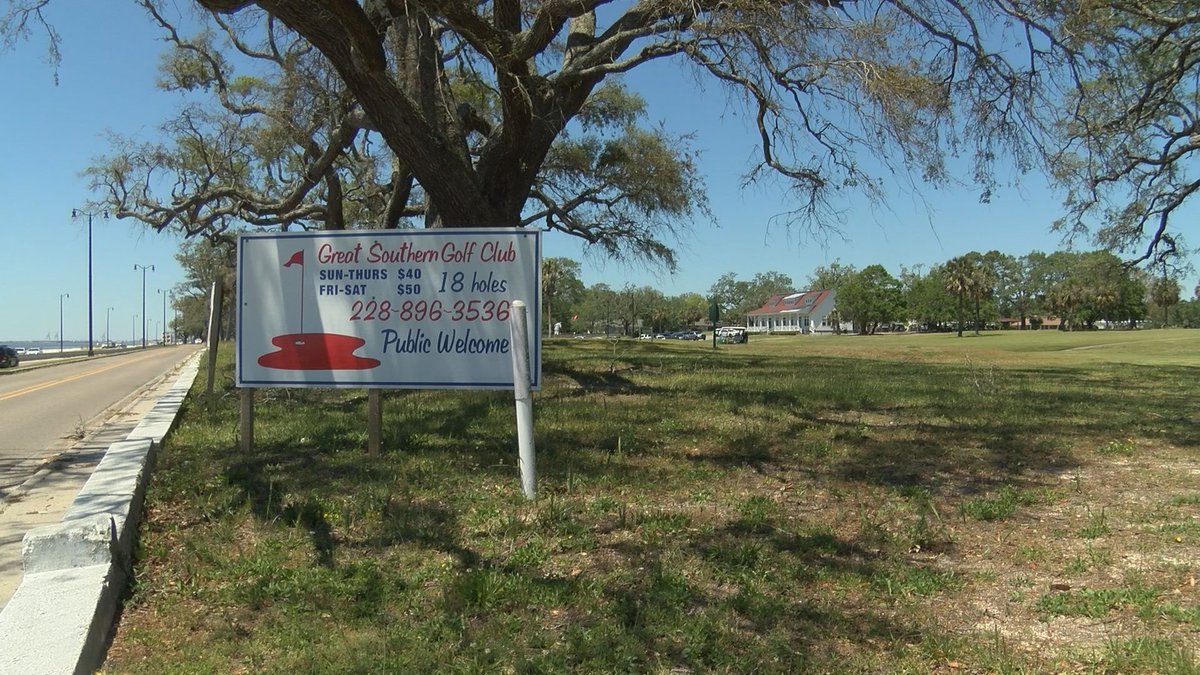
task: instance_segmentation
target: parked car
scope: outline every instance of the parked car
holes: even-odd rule
[[[725,343],[743,343],[747,341],[748,333],[746,327],[737,326],[721,327],[716,330],[716,337],[718,342]]]
[[[15,367],[19,364],[19,357],[16,349],[6,346],[0,346],[0,368]]]

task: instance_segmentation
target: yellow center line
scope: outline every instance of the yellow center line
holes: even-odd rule
[[[49,381],[4,394],[0,394],[0,402],[42,390],[54,386],[67,383],[109,371],[125,365],[130,365],[139,361],[151,358],[155,354],[147,354],[136,357],[129,361],[120,361],[111,365],[67,377]]]

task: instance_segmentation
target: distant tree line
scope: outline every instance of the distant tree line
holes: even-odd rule
[[[723,324],[739,324],[749,312],[764,305],[772,295],[804,290],[837,290],[837,309],[831,320],[835,325],[850,324],[859,334],[871,334],[888,325],[903,324],[929,330],[979,331],[1005,318],[1014,329],[1035,329],[1053,317],[1061,330],[1093,329],[1102,321],[1111,326],[1131,326],[1148,319],[1156,325],[1200,327],[1200,288],[1195,289],[1196,299],[1184,301],[1178,279],[1127,266],[1113,254],[1105,251],[1044,253],[1037,251],[1017,257],[995,251],[968,253],[929,268],[902,268],[896,277],[879,264],[859,269],[836,261],[813,271],[802,289],[785,273],[770,271],[741,281],[734,272],[721,275],[704,296],[694,292],[671,297],[649,286],[616,288],[602,283],[587,287],[579,280],[579,264],[564,258],[547,259],[547,280],[542,285],[547,304],[544,313],[547,329],[559,322],[564,331],[630,335],[640,332],[659,332],[707,323],[708,306],[715,302],[720,308]]]
[[[755,274],[750,280],[740,280],[735,272],[720,275],[705,294],[690,292],[670,297],[654,287],[627,285],[618,289],[604,283],[584,286],[578,261],[555,256],[543,260],[543,333],[552,335],[557,324],[564,333],[634,335],[643,332],[655,333],[708,324],[710,304],[717,303],[723,325],[741,324],[749,312],[762,306],[774,295],[803,290],[837,290],[836,312],[830,319],[836,325],[849,324],[862,335],[896,324],[914,324],[923,330],[980,330],[1005,318],[1017,329],[1037,328],[1049,316],[1060,320],[1062,330],[1090,329],[1102,321],[1118,325],[1150,319],[1155,325],[1200,327],[1200,287],[1193,290],[1194,299],[1185,301],[1179,279],[1128,267],[1108,251],[1033,253],[1018,257],[992,251],[967,253],[930,268],[902,268],[896,277],[876,263],[860,270],[837,261],[814,269],[802,288],[784,273],[774,271]],[[226,294],[224,326],[233,334],[233,247],[205,239],[187,240],[177,257],[185,272],[185,281],[175,289],[176,331],[188,335],[203,335],[208,315],[209,290],[214,279],[222,280]]]
[[[1148,280],[1143,272],[1126,267],[1115,255],[1104,251],[1043,253],[1037,251],[1018,257],[992,251],[986,253],[970,252],[923,271],[919,268],[902,270],[898,280],[886,275],[876,284],[860,273],[849,278],[840,309],[854,322],[859,332],[871,333],[882,322],[912,322],[929,331],[952,325],[960,336],[967,328],[977,333],[986,326],[1008,318],[1018,330],[1038,327],[1045,318],[1057,318],[1063,330],[1092,328],[1100,321],[1126,324],[1146,318]],[[878,313],[864,316],[860,313],[861,297],[874,298],[881,294],[881,284],[895,301],[882,306],[888,311],[881,317]]]

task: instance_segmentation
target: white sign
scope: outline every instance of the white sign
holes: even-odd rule
[[[306,233],[246,234],[239,237],[238,266],[237,385],[244,387],[324,387],[512,389],[513,381],[509,321],[512,302],[522,300],[530,309],[529,344],[516,347],[529,350],[531,386],[540,388],[540,291],[541,239],[539,230],[473,228],[424,230],[382,230]]]

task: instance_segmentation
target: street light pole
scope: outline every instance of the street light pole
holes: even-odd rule
[[[142,273],[142,348],[146,349],[146,330],[145,295],[146,270],[154,271],[154,265],[144,265],[134,264],[135,271],[140,269]]]
[[[105,342],[111,342],[110,323],[111,311],[116,308],[109,306],[106,311],[106,321]]]
[[[93,323],[93,281],[92,258],[92,221],[94,216],[108,217],[107,211],[88,211],[77,209],[72,209],[72,218],[86,216],[88,221],[88,357],[94,356]]]
[[[60,327],[59,338],[60,346],[59,355],[62,355],[64,351],[63,320],[63,298],[70,298],[69,293],[64,293],[60,295]]]
[[[159,335],[162,340],[164,345],[166,344],[166,340],[165,335],[167,331],[166,315],[167,293],[164,289],[158,289],[158,293],[162,295],[162,330]]]

